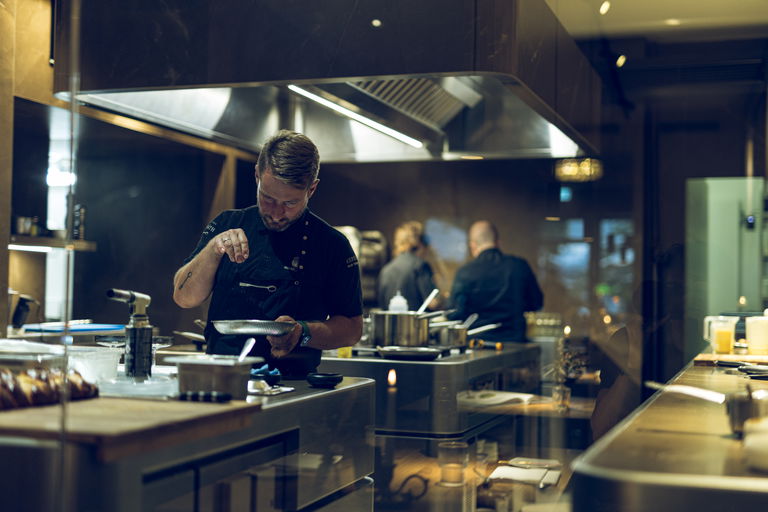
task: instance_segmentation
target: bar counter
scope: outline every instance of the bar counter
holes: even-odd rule
[[[573,512],[613,511],[632,512],[639,511],[668,512],[685,510],[722,512],[728,510],[764,510],[768,499],[768,474],[752,470],[744,463],[741,439],[732,434],[724,405],[668,391],[662,390],[655,393],[645,403],[593,445],[573,463]],[[695,366],[691,364],[679,373],[670,383],[694,386],[724,393],[742,391],[748,381],[754,390],[768,388],[768,382],[750,380],[735,370],[711,366]]]

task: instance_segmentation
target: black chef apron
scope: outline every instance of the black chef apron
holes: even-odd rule
[[[297,223],[304,230],[300,234],[296,254],[287,266],[276,255],[270,242],[270,233],[258,214],[256,236],[249,238],[249,258],[239,264],[230,261],[227,256],[222,257],[217,273],[205,333],[209,353],[230,355],[239,354],[248,335],[224,335],[217,332],[211,320],[244,320],[248,319],[273,320],[282,315],[288,315],[297,320],[307,320],[296,317],[300,310],[300,290],[303,283],[303,266],[299,255],[306,254],[307,229],[309,216],[305,214]],[[271,355],[271,346],[265,336],[254,336],[257,342],[249,355],[263,357],[271,368],[279,369],[284,378],[303,378],[318,367],[321,354],[319,350],[306,347],[297,347],[285,357],[276,358]],[[234,219],[232,228],[241,227],[244,212],[240,211]]]

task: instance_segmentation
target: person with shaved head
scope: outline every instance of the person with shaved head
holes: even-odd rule
[[[480,335],[484,340],[497,341],[526,342],[526,323],[523,312],[540,310],[543,304],[543,295],[531,268],[525,260],[519,257],[502,253],[499,247],[499,238],[497,229],[490,221],[481,220],[472,224],[468,232],[469,251],[473,259],[458,270],[454,279],[450,296],[451,307],[457,310],[449,315],[449,319],[466,319],[470,314],[477,313],[479,318],[469,327],[476,327],[497,323],[502,325],[496,329],[484,332]]]

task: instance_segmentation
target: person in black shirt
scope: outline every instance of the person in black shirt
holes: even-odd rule
[[[415,221],[408,221],[397,227],[393,239],[393,252],[394,258],[383,267],[379,275],[377,300],[381,309],[388,309],[389,301],[399,292],[407,301],[409,310],[413,311],[418,309],[435,287],[432,268],[424,258],[427,244],[422,223]],[[431,309],[437,309],[441,300],[437,297],[427,306]]]
[[[490,221],[476,221],[470,228],[468,233],[470,252],[474,259],[457,270],[453,283],[450,298],[451,306],[457,310],[447,316],[451,319],[464,319],[473,313],[478,313],[478,318],[470,328],[501,322],[501,327],[482,333],[482,338],[489,341],[526,341],[526,323],[523,312],[539,310],[543,304],[543,296],[536,279],[528,263],[523,259],[515,256],[503,254],[499,249],[497,229]]]
[[[208,352],[216,354],[239,354],[248,335],[223,335],[214,328],[212,321],[219,320],[260,319],[294,323],[292,330],[284,336],[259,336],[251,355],[261,356],[288,377],[302,377],[317,368],[322,350],[354,345],[360,339],[362,332],[362,301],[358,261],[346,237],[309,211],[308,202],[318,186],[319,156],[316,146],[309,138],[299,133],[283,130],[265,142],[256,165],[257,204],[241,210],[227,210],[218,215],[204,230],[197,246],[174,276],[174,301],[183,308],[197,307],[212,294],[205,331]]]

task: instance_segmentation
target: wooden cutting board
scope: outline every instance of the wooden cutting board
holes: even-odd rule
[[[729,354],[717,354],[708,353],[704,354],[700,354],[694,358],[694,366],[712,366],[717,361],[742,362],[740,361],[758,364],[768,364],[768,355]]]
[[[134,453],[153,450],[206,437],[213,437],[229,431],[246,428],[252,424],[253,413],[261,409],[261,402],[234,401],[223,404],[178,401],[174,400],[148,400],[117,398],[97,398],[68,403],[66,407],[65,437],[68,442],[95,445],[100,460],[109,461]],[[60,440],[62,410],[61,406],[53,405],[0,411],[0,435],[16,436],[38,439]]]

